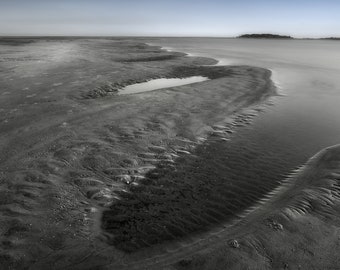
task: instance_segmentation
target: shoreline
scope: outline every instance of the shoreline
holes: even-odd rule
[[[312,216],[309,218],[314,218],[315,213],[313,208],[318,204],[322,209],[325,201],[329,208],[334,203],[339,204],[339,188],[332,189],[332,186],[328,186],[327,180],[324,187],[317,186],[324,184],[316,182],[312,185],[308,178],[304,175],[319,175],[319,172],[315,169],[325,165],[324,161],[322,161],[323,157],[335,152],[336,157],[340,151],[340,145],[336,145],[331,147],[327,147],[310,158],[307,163],[293,172],[287,179],[283,180],[282,185],[270,192],[266,198],[260,201],[258,206],[255,205],[251,207],[251,211],[241,218],[247,219],[247,215],[256,216],[258,211],[263,211],[262,207],[269,208],[276,213],[279,212],[278,216],[269,215],[269,219],[265,219],[265,226],[275,231],[281,231],[286,227],[274,219],[284,219],[284,224],[288,220],[293,224],[293,220],[300,216],[307,215]],[[203,264],[211,263],[210,258],[215,262],[221,260],[222,257],[213,255],[217,249],[213,248],[213,253],[209,252],[202,257],[198,257],[193,255],[191,259],[190,254],[194,254],[199,251],[202,255],[202,249],[182,255],[180,262],[172,266],[175,268],[168,268],[171,269],[221,269],[219,268],[211,268]],[[301,198],[295,202],[287,202],[287,196],[292,197],[291,193],[296,193],[296,190],[291,187],[295,184],[299,186],[300,182],[306,182],[304,186],[300,186]],[[283,204],[284,211],[279,211],[280,208],[269,206],[272,203],[278,203],[281,197],[286,199],[286,200]],[[278,268],[281,262],[283,266],[292,264],[288,258],[280,258],[280,262],[276,261],[275,264]],[[337,212],[332,208],[319,211],[318,209],[317,215],[323,215],[331,210],[333,213],[333,219],[336,218]],[[339,166],[335,169],[336,173],[331,173],[335,182],[340,180],[340,172]],[[329,254],[325,253],[321,263],[319,262],[320,268],[327,264]],[[230,266],[230,262],[224,261],[225,265],[220,265],[220,267]],[[328,192],[332,192],[333,194],[331,201],[328,197]],[[258,219],[264,218],[265,214],[260,212],[261,217],[255,217]],[[318,245],[304,248],[316,249]],[[305,202],[311,200],[314,202],[311,204]],[[177,257],[176,259],[171,259],[172,262],[181,258]],[[337,265],[332,262],[329,267]],[[275,85],[280,88],[279,84],[276,81]],[[309,263],[308,267],[312,267],[313,263]],[[246,221],[240,220],[241,225]],[[219,232],[213,236],[218,237]],[[315,193],[309,189],[315,189]],[[165,262],[159,262],[159,266]],[[306,261],[301,261],[302,264],[306,263]],[[238,269],[238,266],[234,265],[234,267]],[[271,252],[276,253],[275,249]],[[332,250],[327,249],[328,253]],[[150,263],[150,269],[153,269]],[[319,196],[315,194],[319,192]],[[170,264],[170,260],[166,262]],[[282,207],[282,202],[279,203]],[[322,229],[325,230],[326,226]],[[262,226],[260,223],[258,226]],[[303,234],[301,230],[300,234]],[[309,232],[312,234],[315,232]],[[224,257],[226,255],[220,255]],[[251,240],[255,241],[259,240]]]
[[[35,42],[20,47],[29,55],[10,56],[6,63],[14,71],[5,78],[14,79],[6,87],[18,90],[4,97],[5,110],[10,110],[27,98],[23,111],[16,111],[7,122],[1,123],[4,135],[0,140],[5,147],[1,155],[2,181],[8,202],[4,207],[4,232],[12,232],[4,239],[12,244],[12,237],[17,237],[23,241],[20,245],[13,244],[4,249],[3,265],[10,267],[34,267],[38,269],[54,268],[91,267],[109,265],[114,258],[117,263],[129,256],[110,243],[110,231],[103,233],[103,221],[97,219],[99,213],[118,201],[125,203],[131,202],[126,191],[137,183],[140,189],[137,193],[141,199],[148,182],[161,177],[156,174],[144,176],[146,172],[158,166],[164,168],[173,166],[178,157],[186,159],[198,144],[204,145],[206,135],[219,142],[225,141],[236,124],[231,117],[261,105],[269,96],[276,94],[268,70],[246,66],[201,66],[211,63],[214,59],[183,57],[181,53],[171,56],[163,54],[155,60],[154,56],[161,54],[156,50],[136,42],[97,40],[95,44],[90,41],[76,40],[60,44],[56,41],[49,43],[52,47],[50,59],[54,59],[53,50],[60,51],[62,58],[51,67],[45,57],[37,62],[46,45]],[[106,85],[143,80],[157,76],[185,76],[189,74],[209,75],[211,80],[197,84],[193,87],[189,85],[127,96],[106,95],[106,88],[104,95],[85,100],[81,94],[100,85]],[[239,118],[240,124],[244,124],[257,114],[256,110]],[[22,70],[15,67],[15,62],[20,61],[19,56],[29,59]],[[92,48],[110,48],[108,55],[97,55],[100,51]],[[29,87],[27,97],[22,97],[21,90]],[[63,60],[73,56],[70,68]],[[34,76],[31,85],[23,74]],[[76,83],[78,74],[87,79]],[[47,103],[45,102],[46,88],[50,90]],[[127,51],[131,54],[129,58],[120,58]],[[188,184],[196,185],[196,181],[189,180]],[[180,195],[179,189],[175,187],[174,193]],[[178,198],[179,202],[184,203],[186,199]],[[87,62],[82,61],[85,56],[89,57]],[[218,223],[210,217],[210,223]],[[97,249],[105,251],[98,255]],[[232,126],[221,126],[226,122]],[[175,215],[181,218],[181,211]],[[44,69],[45,74],[41,74],[40,69]],[[190,223],[186,223],[186,228],[190,228]],[[59,91],[50,91],[57,87]],[[23,228],[19,232],[14,228]],[[43,86],[35,85],[37,81]],[[79,264],[83,257],[87,258]],[[101,232],[96,231],[100,226]],[[142,232],[139,237],[144,237]]]
[[[216,62],[215,64],[205,65],[202,66],[239,66],[243,64],[236,64],[226,59],[220,59],[209,56],[195,55],[191,53],[183,51],[181,51],[181,53],[185,53],[188,57],[206,57],[215,60]],[[268,68],[267,66],[267,69],[271,71],[271,79],[273,82],[277,90],[282,90],[281,84],[280,83],[278,79],[274,79],[277,75],[277,71],[276,71],[272,68]],[[159,46],[161,50],[164,50],[170,52],[176,52],[175,48],[166,46],[163,46],[152,43],[145,42],[145,44],[149,45],[150,46]],[[285,95],[282,93],[277,93],[280,95]]]
[[[245,197],[255,203],[243,213],[244,204],[239,204],[235,216],[222,217],[216,210],[222,201],[227,212],[234,208],[232,194],[223,195],[211,209],[211,201],[199,187],[207,187],[216,199],[219,191],[234,189],[221,186],[227,173],[219,164],[225,164],[221,152],[230,154],[229,160],[233,160],[233,153],[244,148],[222,148],[241,129],[258,116],[266,101],[279,87],[273,71],[247,66],[225,66],[207,65],[218,60],[199,57],[190,58],[179,52],[160,52],[155,48],[137,42],[99,40],[93,41],[78,40],[61,44],[55,41],[49,43],[53,50],[48,50],[38,42],[18,47],[26,53],[13,56],[9,51],[6,62],[0,62],[13,73],[4,73],[6,91],[10,93],[2,96],[3,118],[1,122],[1,180],[4,200],[1,211],[3,217],[1,221],[4,239],[0,262],[5,268],[58,269],[158,269],[185,270],[237,269],[256,266],[261,269],[278,269],[301,264],[302,269],[318,269],[340,265],[336,257],[339,217],[340,146],[335,146],[321,151],[274,189],[260,197],[252,193]],[[207,74],[213,79],[192,86],[188,85],[123,97],[110,93],[116,82],[120,85],[158,77],[182,76],[190,74]],[[162,231],[148,232],[159,224],[157,216],[164,213],[172,234],[167,234]],[[121,215],[104,229],[102,212],[110,218],[117,213],[130,211],[130,220]],[[105,85],[103,95],[88,99],[83,98],[84,93]],[[127,232],[141,241],[136,247],[130,239],[114,239],[113,235],[123,235]],[[139,205],[136,209],[153,209],[151,217],[132,209],[134,205]],[[191,188],[196,188],[197,203],[191,205]],[[207,175],[196,175],[197,168],[209,168]],[[195,215],[187,215],[186,209],[203,210]],[[61,60],[55,60],[53,51],[60,51]],[[161,184],[176,184],[167,188],[157,189]],[[124,252],[124,246],[137,250],[131,253]],[[51,58],[58,67],[48,65]],[[172,193],[156,197],[165,190]],[[71,66],[64,61],[69,58],[73,60]],[[235,188],[234,192],[240,196],[242,190]],[[109,54],[97,55],[109,48]],[[16,68],[18,61],[25,69]],[[184,235],[171,225],[184,230]],[[206,227],[192,223],[207,223]],[[164,204],[161,198],[170,198]],[[145,216],[147,221],[137,221]],[[159,238],[147,238],[150,234]],[[172,180],[163,175],[172,175]],[[80,76],[83,81],[75,82]]]

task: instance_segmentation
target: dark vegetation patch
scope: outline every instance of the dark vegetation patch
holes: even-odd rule
[[[268,39],[293,39],[293,37],[284,35],[280,35],[274,34],[262,33],[264,34],[245,34],[238,37],[241,38],[251,38]]]
[[[340,37],[328,37],[326,38],[319,38],[322,40],[332,40],[339,41],[340,39]]]

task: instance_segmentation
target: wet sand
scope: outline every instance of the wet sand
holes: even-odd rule
[[[323,150],[313,157],[303,166],[294,172],[260,204],[240,221],[226,230],[221,231],[213,237],[214,245],[213,249],[207,242],[200,244],[199,254],[188,254],[181,260],[168,269],[241,269],[250,267],[252,269],[337,269],[340,264],[338,255],[340,238],[339,230],[340,180],[340,146],[336,145]]]
[[[340,151],[338,146],[325,149],[305,163],[304,156],[297,154],[290,158],[290,147],[283,147],[279,155],[272,152],[278,150],[270,143],[266,143],[266,130],[260,132],[252,125],[271,104],[270,99],[277,94],[270,78],[271,72],[265,69],[246,66],[207,66],[217,63],[213,59],[189,56],[178,52],[162,50],[156,46],[149,46],[132,39],[41,38],[37,39],[0,39],[1,97],[0,133],[1,233],[0,265],[5,269],[253,269],[336,269],[340,263],[337,256],[340,242],[339,225],[339,211]],[[134,83],[140,83],[159,78],[186,78],[193,76],[203,76],[210,79],[204,82],[131,95],[118,95],[117,90]]]
[[[214,157],[223,154],[223,144],[239,126],[245,125],[258,114],[264,101],[275,93],[268,70],[246,66],[207,66],[217,62],[211,58],[187,57],[184,53],[169,52],[131,40],[115,39],[41,39],[1,39],[0,65],[1,69],[0,163],[1,169],[1,264],[4,269],[121,269],[126,264],[132,264],[141,259],[146,261],[137,266],[143,268],[160,251],[165,254],[182,240],[214,228],[241,212],[263,195],[266,190],[261,190],[236,206],[224,206],[225,216],[217,209],[221,201],[238,192],[237,188],[221,195],[215,203],[209,193],[221,188],[222,180],[212,183],[216,177],[209,178],[217,168]],[[117,95],[117,90],[124,86],[159,78],[184,78],[192,76],[203,76],[211,79],[205,82],[131,95]],[[207,162],[210,172],[202,170],[195,174],[195,168]],[[189,206],[193,210],[201,209],[200,213],[187,211]]]

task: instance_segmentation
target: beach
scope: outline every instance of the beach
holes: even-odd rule
[[[340,1],[219,1],[163,1],[141,0],[137,1],[13,0],[0,3],[0,270],[340,270],[340,97]]]
[[[215,190],[221,184],[207,183],[204,176],[198,181],[184,175],[191,175],[186,170],[211,160],[211,156],[203,157],[206,148],[214,151],[226,142],[237,128],[246,125],[260,112],[264,102],[277,93],[270,79],[271,71],[249,66],[213,66],[217,60],[201,57],[188,57],[185,53],[169,52],[157,46],[149,46],[135,40],[113,39],[58,38],[16,39],[5,38],[0,41],[2,47],[1,64],[1,152],[0,156],[2,201],[1,212],[2,236],[1,265],[6,269],[120,269],[125,265],[163,253],[178,240],[219,226],[247,208],[248,200],[235,207],[225,206],[225,215],[211,210],[209,189]],[[130,95],[117,95],[120,89],[132,84],[159,78],[184,78],[192,76],[203,76],[210,79],[203,82]],[[260,190],[258,194],[251,197],[252,202],[265,191]],[[184,205],[191,205],[192,213],[186,211]],[[164,230],[157,230],[160,224]],[[159,214],[163,221],[159,223]],[[221,200],[230,194],[226,193]]]
[[[337,256],[339,247],[340,151],[337,142],[338,127],[332,120],[337,111],[331,100],[337,105],[337,97],[333,89],[338,83],[331,75],[336,71],[336,66],[301,62],[288,64],[265,54],[257,61],[258,54],[235,53],[235,48],[244,49],[242,44],[232,48],[230,59],[220,57],[231,41],[194,40],[195,48],[190,39],[148,40],[144,38],[2,38],[0,61],[1,75],[0,118],[1,252],[0,261],[1,269],[244,269],[336,269],[340,263]],[[250,40],[255,52],[266,45],[257,46]],[[169,49],[163,48],[162,42],[174,46]],[[212,59],[207,54],[215,47]],[[180,51],[175,45],[188,46]],[[242,54],[242,61],[234,61]]]

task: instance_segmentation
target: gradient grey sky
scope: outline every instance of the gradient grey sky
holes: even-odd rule
[[[160,36],[233,36],[245,33],[269,32],[283,34],[288,34],[299,37],[340,36],[340,0],[230,0],[173,0],[169,1],[135,0],[0,0],[0,35],[117,35]]]

